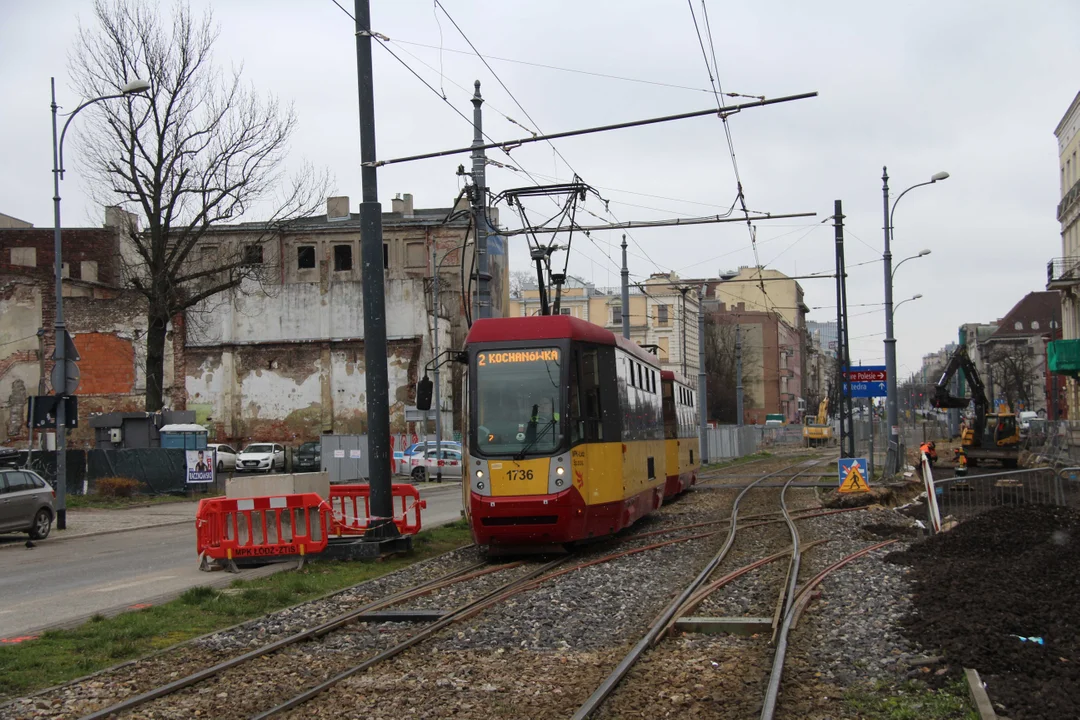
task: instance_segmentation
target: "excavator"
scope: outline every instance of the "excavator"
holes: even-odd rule
[[[965,409],[970,402],[974,407],[974,418],[970,426],[963,430],[961,436],[961,447],[969,466],[976,466],[980,461],[993,460],[1000,461],[1003,467],[1014,468],[1018,465],[1020,443],[1019,428],[1015,415],[1004,408],[999,413],[987,413],[989,404],[986,395],[984,385],[974,364],[971,360],[966,346],[959,346],[950,358],[942,375],[935,387],[931,403],[935,407],[941,409]],[[958,370],[962,371],[971,390],[971,397],[957,397],[950,394],[948,386],[952,378]]]
[[[808,415],[804,418],[803,436],[807,447],[822,446],[828,445],[833,437],[833,429],[828,419],[829,401],[827,397],[820,402],[816,416]]]

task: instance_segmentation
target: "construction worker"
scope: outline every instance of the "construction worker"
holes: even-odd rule
[[[920,453],[926,456],[931,466],[935,465],[937,458],[936,447],[933,441],[925,442],[920,446]]]
[[[962,477],[967,475],[967,462],[966,455],[961,447],[954,450],[955,458],[955,471],[954,473],[956,477]]]

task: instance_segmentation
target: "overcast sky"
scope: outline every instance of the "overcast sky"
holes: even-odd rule
[[[956,339],[959,324],[1002,317],[1026,292],[1045,289],[1046,261],[1062,252],[1055,210],[1060,197],[1054,129],[1080,87],[1080,2],[1060,0],[1027,3],[986,0],[889,3],[776,0],[731,4],[708,0],[708,12],[723,91],[775,97],[817,90],[818,98],[744,111],[728,121],[749,208],[774,213],[817,212],[817,218],[757,222],[757,259],[791,276],[832,271],[833,229],[824,219],[841,198],[846,219],[853,362],[883,364],[882,165],[888,165],[894,195],[944,169],[952,178],[908,193],[895,214],[895,261],[929,248],[933,254],[906,264],[896,273],[896,300],[923,294],[896,313],[900,375],[916,371],[922,355]],[[473,80],[482,81],[486,132],[497,140],[518,138],[527,132],[505,118],[547,133],[711,107],[709,76],[687,2],[676,0],[567,0],[488,2],[442,0],[447,11],[490,63],[524,113],[431,0],[373,0],[373,28],[393,40],[389,47],[468,116]],[[242,64],[249,83],[294,104],[300,119],[290,158],[329,168],[354,211],[361,196],[353,22],[330,0],[216,0],[212,10],[221,30],[216,59],[225,67]],[[542,143],[489,157],[526,169],[540,181],[569,180],[575,172],[611,200],[610,210],[619,221],[724,213],[737,195],[734,172],[720,119],[707,117],[555,142],[569,166]],[[49,76],[57,76],[59,101],[68,111],[79,103],[68,82],[67,55],[80,21],[93,23],[92,0],[1,0],[0,5],[0,136],[5,141],[0,173],[0,211],[45,227],[52,226]],[[472,127],[383,49],[375,47],[376,117],[379,157],[387,158],[468,145]],[[634,277],[674,269],[684,277],[702,277],[756,262],[745,224],[632,231],[630,266]],[[392,166],[379,171],[380,199],[387,208],[395,193],[412,192],[417,207],[447,206],[461,187],[454,171],[467,155]],[[618,285],[618,232],[575,239],[569,271],[601,285]],[[62,185],[64,225],[100,225],[104,211],[89,204],[78,174],[71,172]],[[812,320],[836,319],[832,280],[802,280]],[[522,173],[492,167],[487,181],[494,192],[531,183]],[[528,269],[523,238],[511,243],[511,268]],[[510,60],[648,81],[634,82],[546,68]],[[610,221],[601,204],[590,200],[585,207]],[[692,3],[705,37],[701,0]],[[503,206],[504,225],[516,222]]]

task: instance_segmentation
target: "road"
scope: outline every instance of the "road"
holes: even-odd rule
[[[7,541],[0,554],[0,640],[36,634],[45,629],[78,624],[97,613],[112,615],[136,605],[161,603],[174,598],[188,588],[201,585],[216,586],[227,585],[235,579],[265,575],[280,569],[273,566],[243,570],[240,575],[217,572],[200,572],[197,567],[194,526],[185,524],[143,529],[64,540],[59,532],[29,549],[22,547],[26,536],[1,536]],[[460,518],[460,484],[442,488],[425,489],[421,495],[428,504],[422,516],[425,529],[444,524]]]

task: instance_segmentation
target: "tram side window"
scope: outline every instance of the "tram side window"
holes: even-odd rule
[[[585,350],[582,354],[581,396],[584,401],[584,423],[585,427],[584,438],[585,442],[594,442],[603,440],[602,414],[598,354],[596,350]]]
[[[572,445],[582,440],[585,432],[585,423],[581,411],[580,393],[581,389],[579,364],[580,360],[580,353],[575,349],[572,354],[570,367],[569,394],[568,402],[569,406],[570,434],[570,440]]]

